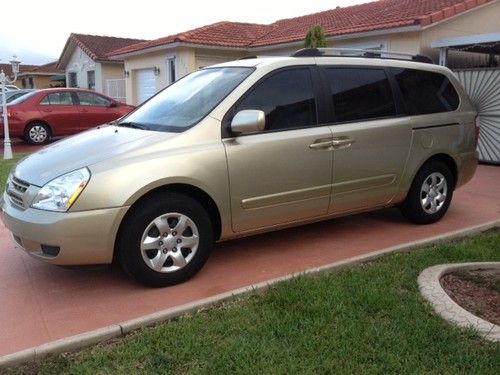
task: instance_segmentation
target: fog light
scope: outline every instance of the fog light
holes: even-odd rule
[[[42,252],[44,255],[52,257],[56,257],[59,253],[60,251],[60,247],[56,246],[43,245],[43,243],[41,246]]]

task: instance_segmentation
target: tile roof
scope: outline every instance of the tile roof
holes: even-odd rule
[[[339,7],[330,10],[295,18],[279,20],[272,24],[267,25],[230,22],[221,22],[158,39],[124,47],[111,52],[108,57],[118,56],[124,54],[163,46],[177,42],[202,45],[238,48],[261,47],[304,40],[306,34],[310,27],[321,24],[327,37],[409,26],[419,26],[423,27],[453,16],[493,0],[381,0],[343,8]]]
[[[68,43],[73,42],[79,47],[93,60],[107,60],[107,54],[115,50],[145,41],[140,39],[122,38],[103,36],[80,34],[72,33],[66,43],[65,50]]]
[[[41,75],[52,75],[63,74],[65,70],[57,67],[58,61],[55,61],[50,63],[38,66],[34,66],[30,69],[25,69],[20,73],[27,75],[27,74],[34,75],[40,74]]]
[[[331,10],[295,18],[276,21],[273,30],[258,40],[252,42],[251,47],[263,46],[303,40],[310,27],[316,25],[322,26],[326,36],[333,36],[388,29],[412,25],[425,26],[445,19],[487,2],[491,0],[381,0],[343,8],[338,8]]]
[[[30,71],[39,67],[38,65],[29,65],[21,64],[19,68],[19,73]],[[11,64],[0,64],[0,69],[3,70],[6,75],[10,77],[11,75],[12,77],[12,68]]]
[[[272,29],[272,25],[266,25],[223,21],[184,32],[153,40],[125,47],[112,52],[108,56],[112,56],[138,50],[146,49],[157,46],[165,45],[177,42],[214,46],[239,48],[244,48],[250,44],[255,40],[263,36]]]

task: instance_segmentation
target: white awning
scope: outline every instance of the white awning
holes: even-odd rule
[[[475,52],[479,53],[500,55],[500,33],[493,33],[489,34],[485,34],[471,35],[453,38],[438,40],[431,42],[431,47],[434,48],[458,50],[469,52]]]

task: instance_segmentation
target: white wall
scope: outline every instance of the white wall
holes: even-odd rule
[[[77,72],[77,86],[81,88],[88,88],[87,71],[95,70],[95,89],[97,92],[104,93],[103,81],[102,74],[101,64],[92,60],[85,52],[78,47],[76,47],[66,67],[66,81],[69,86],[69,72]]]
[[[125,60],[124,69],[129,75],[126,79],[126,95],[128,104],[137,105],[137,87],[136,78],[137,70],[144,69],[152,69],[156,67],[160,69],[160,73],[156,78],[156,90],[159,91],[167,86],[167,58],[175,57],[175,67],[177,80],[195,70],[195,57],[194,50],[186,48],[177,48],[175,49],[145,54],[135,57],[131,57]]]

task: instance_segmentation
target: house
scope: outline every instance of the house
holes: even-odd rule
[[[125,47],[110,53],[108,58],[125,60],[127,103],[141,103],[161,89],[189,73],[209,65],[236,59],[248,54],[248,46],[254,41],[269,32],[271,26],[244,23],[228,22],[222,22],[170,36]]]
[[[64,87],[65,83],[64,70],[57,68],[57,62],[58,61],[39,66],[34,66],[29,69],[23,68],[18,75],[19,88],[34,89],[38,89],[56,87]]]
[[[72,33],[68,39],[60,56],[57,67],[64,70],[66,78],[66,87],[74,87],[87,88],[107,95],[121,101],[125,101],[124,63],[119,59],[111,59],[107,57],[107,54],[114,50],[142,42],[144,40],[80,34]]]
[[[388,50],[414,54],[425,54],[438,61],[440,51],[431,47],[432,41],[474,34],[499,32],[498,16],[500,12],[500,0],[382,0],[343,8],[338,7],[334,9],[300,17],[280,20],[268,25],[231,22],[221,22],[170,36],[123,47],[108,54],[107,58],[124,62],[126,93],[127,103],[138,104],[179,78],[202,67],[249,55],[287,55],[303,47],[305,36],[310,27],[317,25],[323,26],[329,47],[370,49],[382,53]],[[468,63],[462,54],[450,54],[447,61],[458,66]],[[485,61],[489,56],[482,56]]]
[[[17,87],[21,88],[22,86],[22,82],[20,78],[19,80],[19,76],[24,72],[27,72],[35,69],[39,67],[38,65],[30,65],[20,64],[19,67],[18,77],[14,83]],[[10,63],[8,64],[0,64],[0,70],[4,72],[9,79],[13,79],[12,65]]]

